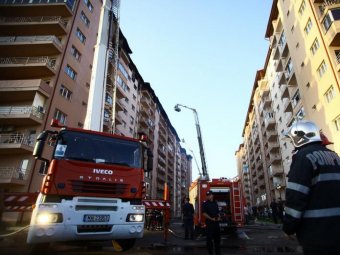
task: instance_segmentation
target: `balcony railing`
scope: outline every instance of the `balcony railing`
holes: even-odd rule
[[[54,35],[51,35],[47,36],[16,36],[4,37],[0,37],[0,43],[7,42],[5,43],[12,42],[34,42],[47,41],[51,41],[58,45],[61,49],[62,48],[62,44],[60,40],[55,36]]]
[[[0,106],[0,115],[6,115],[6,117],[12,115],[24,115],[31,114],[40,119],[43,119],[44,115],[44,114],[43,110],[39,110],[42,108],[38,108],[34,106]]]
[[[4,182],[6,180],[27,180],[30,171],[27,170],[27,169],[12,167],[0,167],[0,183]]]
[[[0,58],[0,64],[20,64],[24,65],[31,64],[47,64],[51,69],[56,70],[56,59],[52,59],[46,56],[41,56],[43,57],[4,57]]]
[[[0,23],[26,23],[24,24],[31,23],[46,23],[57,22],[63,26],[65,29],[67,25],[67,20],[62,18],[61,16],[38,16],[36,17],[4,17],[0,18]],[[1,2],[1,0],[0,0],[0,4]]]
[[[35,139],[33,136],[29,136],[21,133],[11,133],[7,134],[7,133],[5,134],[0,134],[0,144],[20,144],[27,145],[33,147],[34,145]]]
[[[20,5],[20,4],[24,5],[37,4],[50,4],[65,3],[73,12],[73,10],[75,6],[75,0],[0,0],[0,5]]]

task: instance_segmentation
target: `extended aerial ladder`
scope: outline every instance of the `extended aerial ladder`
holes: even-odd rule
[[[196,109],[184,105],[178,104],[176,104],[174,108],[175,111],[180,112],[181,110],[180,106],[181,107],[183,107],[193,111],[195,119],[196,130],[197,132],[197,136],[200,152],[201,161],[202,167],[202,174],[200,177],[201,180],[209,180],[209,179],[206,162],[204,149],[200,125],[199,123],[198,114],[196,110]]]

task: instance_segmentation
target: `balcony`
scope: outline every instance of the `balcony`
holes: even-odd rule
[[[272,141],[274,142],[269,142],[268,145],[269,152],[272,154],[272,153],[276,153],[279,152],[280,147],[277,141]]]
[[[123,122],[122,118],[119,113],[116,113],[115,116],[115,124],[117,125],[121,124],[119,125],[123,124]]]
[[[271,168],[271,175],[275,177],[281,177],[284,173],[284,171],[281,165],[275,164],[277,165],[272,165]]]
[[[0,80],[0,100],[1,104],[14,102],[33,101],[35,97],[37,92],[38,92],[48,98],[52,94],[52,89],[44,80],[38,79],[33,80]]]
[[[146,97],[142,96],[140,101],[141,105],[147,109],[149,109],[151,106],[150,99]],[[143,94],[144,96],[144,93]]]
[[[116,91],[116,95],[118,99],[125,99],[125,94],[122,87],[119,85],[117,85],[116,88],[117,88]]]
[[[328,45],[332,47],[336,47],[340,46],[340,20],[334,20],[327,31],[325,35],[325,42],[329,44]]]
[[[273,130],[271,129],[275,128],[276,122],[275,118],[272,116],[273,117],[268,117],[268,115],[265,119],[265,129],[268,130]]]
[[[280,164],[282,160],[282,158],[281,154],[277,153],[272,153],[274,154],[270,154],[270,164],[273,165]]]
[[[285,98],[289,98],[290,97],[288,87],[287,85],[281,85],[280,88],[281,95],[281,99]]]
[[[263,105],[263,109],[268,108],[272,107],[271,106],[272,101],[269,95],[268,96],[264,96],[262,97]]]
[[[42,107],[28,106],[0,106],[0,119],[2,124],[8,125],[15,125],[19,126],[26,125],[33,125],[42,124],[43,119],[45,115],[44,110]]]
[[[76,1],[74,0],[54,0],[51,4],[49,0],[0,0],[0,16],[41,16],[42,12],[46,16],[63,16],[68,17],[72,16]]]
[[[68,21],[60,16],[33,16],[31,17],[2,17],[0,20],[0,35],[13,36],[21,35],[22,36],[26,35],[27,36],[36,34],[41,35],[57,35],[59,36],[68,34],[66,29]]]
[[[36,137],[26,135],[21,133],[3,133],[1,134],[0,135],[0,153],[1,155],[5,155],[10,154],[10,155],[17,154],[28,153],[32,153],[34,148],[35,138]]]
[[[56,59],[52,59],[46,56],[41,57],[0,57],[0,76],[4,80],[9,79],[7,80],[28,79],[37,79],[43,77],[47,77],[56,75]]]
[[[290,73],[286,72],[285,75],[286,75],[287,85],[290,86],[297,86],[297,81],[296,76],[293,68],[292,71]]]
[[[291,102],[289,98],[285,98],[283,101],[283,108],[285,113],[290,112],[294,111],[293,110],[293,108]]]
[[[20,36],[4,37],[0,37],[0,55],[3,57],[19,57],[23,56],[30,57],[45,55],[45,56],[52,55],[57,55],[61,54],[62,50],[62,45],[60,41],[57,37],[53,35],[47,36]]]
[[[0,166],[0,184],[10,184],[25,185],[30,173],[30,171],[25,169],[13,167],[10,166],[6,167],[2,166],[1,168]]]
[[[276,129],[271,130],[266,132],[267,133],[268,141],[268,152],[269,150],[269,142],[275,141],[277,139],[278,135]]]

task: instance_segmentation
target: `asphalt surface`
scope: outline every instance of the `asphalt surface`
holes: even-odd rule
[[[221,244],[222,254],[241,254],[276,255],[280,254],[295,255],[301,255],[302,252],[296,240],[290,240],[286,238],[281,230],[281,224],[255,223],[239,229],[235,235],[222,235]],[[184,229],[180,220],[173,220],[170,225],[169,235],[166,239],[163,231],[151,231],[145,230],[144,238],[137,240],[134,248],[124,253],[125,254],[143,255],[160,254],[207,254],[204,236],[199,236],[194,240],[184,240]],[[27,229],[22,229],[21,232],[19,227],[5,229],[0,236],[0,251],[1,255],[13,255],[17,254],[28,255],[28,248],[26,244]],[[65,244],[53,244],[46,254],[67,255],[83,254],[90,255],[97,255],[116,254],[110,242],[104,242],[98,246],[89,247],[84,245],[80,246]],[[10,234],[4,237],[3,233]]]

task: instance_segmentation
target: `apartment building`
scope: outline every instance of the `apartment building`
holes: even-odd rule
[[[282,133],[286,130],[296,121],[300,119],[306,119],[314,121],[334,144],[329,147],[340,154],[340,130],[339,126],[340,112],[339,66],[338,56],[340,44],[338,39],[340,24],[339,20],[340,6],[339,1],[331,1],[301,0],[297,1],[275,0],[272,7],[265,36],[269,39],[270,45],[263,70],[257,72],[256,79],[250,101],[243,133],[244,142],[236,153],[237,157],[240,175],[246,178],[245,168],[250,171],[251,183],[252,205],[268,205],[273,198],[284,200],[286,177],[290,167],[292,146],[288,140],[283,139]],[[264,177],[265,189],[257,191],[259,180],[255,180],[259,173],[257,162],[260,162],[264,170]],[[257,145],[257,130],[260,130],[259,142]],[[260,161],[256,153],[258,146],[260,153]]]
[[[1,0],[0,5],[0,130],[0,186],[6,191],[34,192],[39,190],[42,177],[38,163],[33,159],[32,154],[36,136],[44,129],[50,128],[49,124],[52,118],[56,118],[62,123],[76,127],[83,127],[85,118],[93,57],[93,47],[96,42],[96,34],[98,27],[101,2],[85,0],[78,1],[72,0],[56,0],[52,2],[42,1],[13,1]]]
[[[176,131],[172,125],[161,103],[149,83],[145,83],[141,86],[139,115],[138,122],[138,132],[142,132],[147,135],[151,144],[150,147],[152,150],[154,158],[153,169],[151,173],[146,174],[146,190],[147,198],[154,199],[163,199],[166,193],[165,184],[167,184],[171,205],[172,215],[180,216],[181,212],[181,207],[184,199],[188,194],[188,188],[191,181],[191,156],[187,155],[185,150],[180,146],[180,140]]]
[[[36,0],[0,0],[0,189],[5,192],[35,192],[39,190],[43,176],[40,162],[31,157],[36,137],[43,129],[51,129],[50,125],[51,119],[57,119],[65,125],[80,128],[84,127],[91,85],[91,77],[102,3],[98,1],[82,0],[56,0],[52,1]],[[164,183],[163,179],[169,182],[171,199],[175,206],[188,189],[177,189],[184,186],[183,181],[191,172],[190,158],[180,146],[178,137],[158,99],[149,85],[143,88],[146,84],[130,56],[132,52],[124,35],[120,30],[119,39],[118,66],[115,67],[114,58],[110,57],[107,66],[107,74],[105,78],[105,98],[103,122],[103,131],[116,133],[124,136],[137,137],[141,127],[153,127],[148,130],[155,155],[154,172],[146,177],[150,189],[149,198],[163,198]],[[146,104],[146,99],[156,98],[155,104]],[[163,153],[162,160],[158,161],[158,152]],[[189,186],[190,178],[185,181],[185,187]],[[112,37],[113,46],[116,38]],[[179,190],[182,196],[177,196]],[[161,134],[155,136],[156,131]],[[162,171],[165,173],[162,180]],[[180,208],[174,209],[177,213]],[[148,90],[151,91],[148,98]]]

